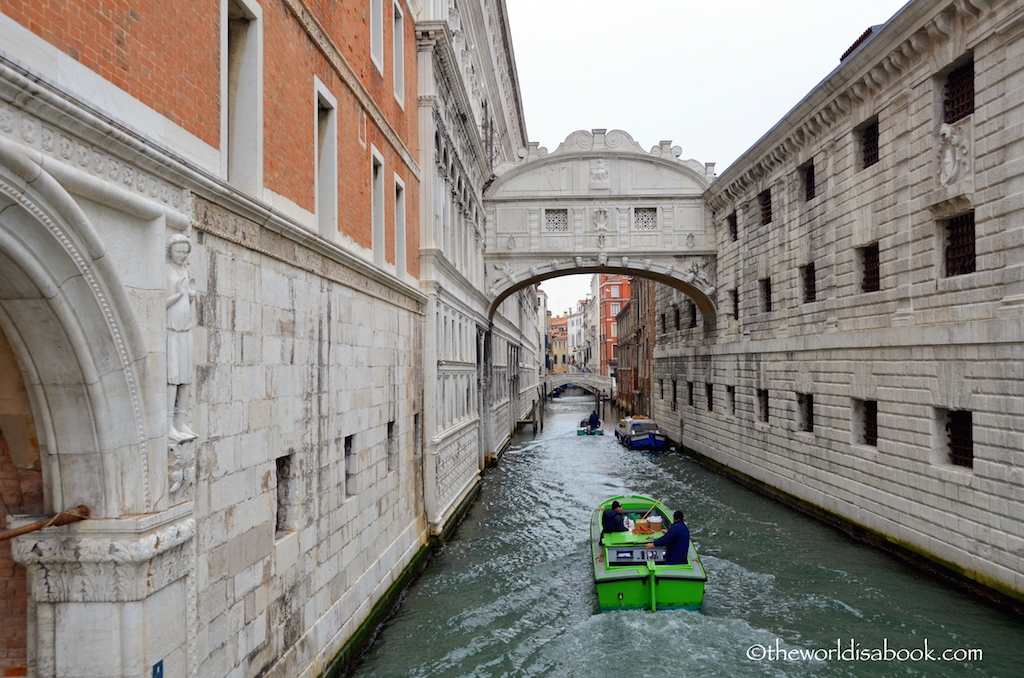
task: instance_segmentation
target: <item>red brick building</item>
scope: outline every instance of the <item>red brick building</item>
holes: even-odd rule
[[[618,366],[618,357],[619,329],[615,318],[630,299],[630,281],[628,277],[621,275],[598,274],[599,314],[600,370],[601,376],[614,376]]]

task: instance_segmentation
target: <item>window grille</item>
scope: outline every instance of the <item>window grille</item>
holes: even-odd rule
[[[730,415],[735,416],[736,412],[735,401],[735,387],[730,385],[726,387],[727,402],[728,410]]]
[[[813,160],[804,165],[802,169],[805,201],[810,201],[815,197],[816,193],[815,174]]]
[[[762,307],[764,312],[772,312],[772,295],[771,282],[770,278],[764,278],[760,282],[762,297]]]
[[[713,412],[713,383],[706,383],[706,389],[707,412]]]
[[[687,382],[687,390],[688,406],[693,407],[695,403],[694,386],[694,382]]]
[[[880,290],[880,279],[879,246],[877,242],[861,249],[861,259],[863,273],[862,282],[862,292],[872,292]]]
[[[738,241],[738,217],[735,211],[729,215],[727,219],[730,236],[732,241]]]
[[[865,168],[877,163],[879,160],[879,122],[876,120],[863,127],[861,131],[862,151],[862,161]]]
[[[657,208],[634,208],[633,223],[634,229],[639,230],[653,230],[657,228]]]
[[[976,271],[975,232],[975,226],[974,211],[950,219],[946,225],[945,263],[947,277],[972,273]]]
[[[569,230],[568,223],[568,209],[545,209],[545,230],[551,232],[566,232]]]
[[[804,302],[807,303],[816,301],[816,284],[815,267],[812,262],[801,268],[803,284]]]
[[[696,304],[691,301],[688,305],[689,309],[689,327],[693,328],[697,327],[697,309]]]
[[[735,288],[731,290],[733,314],[734,318],[738,320],[740,316],[739,289]]]
[[[671,410],[676,412],[677,406],[677,381],[673,378],[671,386],[672,386],[671,391],[672,398],[671,399]]]
[[[948,435],[949,453],[950,461],[955,465],[967,467],[973,467],[973,446],[972,423],[972,413],[968,411],[949,411],[946,429]]]
[[[863,444],[871,446],[877,447],[878,441],[877,412],[877,401],[863,401],[862,406]]]
[[[760,193],[758,197],[760,207],[761,221],[761,225],[766,225],[771,223],[773,217],[772,212],[771,193],[770,189],[767,189]]]
[[[955,122],[974,112],[974,66],[973,60],[953,70],[948,74],[944,90],[944,122],[949,123]]]

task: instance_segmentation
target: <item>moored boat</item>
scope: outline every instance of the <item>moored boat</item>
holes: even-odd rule
[[[702,604],[706,574],[691,540],[687,550],[687,562],[682,564],[665,564],[665,547],[647,548],[647,543],[662,535],[661,527],[670,525],[670,513],[660,501],[642,495],[625,495],[610,498],[602,502],[592,516],[591,527],[591,539],[595,584],[601,610],[624,609],[684,609],[699,610]],[[634,525],[633,529],[623,532],[603,532],[602,515],[616,501],[620,503],[624,513]]]
[[[668,440],[654,421],[648,418],[638,416],[621,419],[615,431],[617,440],[630,449],[663,449],[668,447]]]

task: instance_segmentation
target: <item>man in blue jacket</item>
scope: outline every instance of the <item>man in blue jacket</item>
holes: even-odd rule
[[[690,539],[690,532],[684,521],[684,515],[682,511],[676,510],[673,516],[673,523],[666,534],[646,544],[647,549],[656,546],[666,546],[666,551],[665,565],[687,564]]]

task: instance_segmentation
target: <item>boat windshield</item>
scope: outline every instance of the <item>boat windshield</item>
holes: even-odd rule
[[[658,426],[653,422],[641,422],[637,423],[634,423],[632,429],[634,432],[651,431],[657,430]]]

